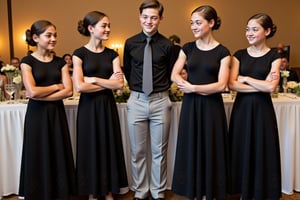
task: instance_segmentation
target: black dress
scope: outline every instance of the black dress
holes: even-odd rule
[[[191,199],[195,198],[200,199],[204,196],[208,199],[212,199],[218,197],[225,197],[227,193],[228,182],[227,139],[227,121],[222,97],[221,93],[217,93],[205,96],[194,93],[184,94],[181,111],[178,134],[176,155],[172,189],[177,194],[189,197]],[[217,82],[220,65],[220,60],[231,54],[223,45],[219,45],[213,49],[208,51],[199,50],[196,46],[195,42],[184,44],[183,50],[187,57],[188,81],[192,84],[207,84]]]
[[[77,120],[77,155],[76,168],[78,188],[79,195],[87,195],[92,194],[96,197],[108,195],[108,192],[119,193],[120,189],[128,186],[126,169],[125,165],[121,133],[117,108],[115,100],[113,95],[112,90],[106,89],[101,91],[90,93],[81,93],[78,107]],[[94,53],[82,46],[73,53],[83,61],[83,72],[84,76],[99,77],[108,79],[113,73],[112,60],[118,56],[116,52],[107,48],[101,53]]]
[[[28,103],[25,117],[23,150],[21,168],[19,195],[25,197],[25,199],[34,200],[67,199],[71,194],[75,194],[75,171],[69,132],[63,101],[62,100],[52,101],[40,101],[30,99]],[[42,62],[30,55],[23,58],[22,62],[31,66],[33,75],[37,86],[44,86],[61,83],[61,68],[66,64],[63,59],[56,57],[50,62]]]
[[[264,199],[279,199],[281,196],[281,178],[279,140],[276,117],[271,97],[269,93],[260,92],[244,93],[238,92],[232,110],[229,129],[231,153],[232,193],[242,193],[242,199],[253,199],[257,200]],[[234,56],[240,61],[240,75],[247,76],[262,80],[265,80],[270,71],[272,62],[280,57],[273,49],[261,57],[251,57],[248,53],[246,49],[236,52]]]

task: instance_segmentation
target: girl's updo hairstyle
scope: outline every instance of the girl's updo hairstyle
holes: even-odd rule
[[[55,25],[54,25],[50,22],[46,20],[40,20],[33,23],[30,30],[28,29],[25,31],[26,39],[27,44],[31,46],[37,46],[36,42],[33,40],[33,36],[34,34],[38,36],[46,31],[46,30],[49,26],[53,26],[56,29]]]
[[[213,25],[212,30],[218,30],[221,24],[221,20],[220,17],[218,17],[216,10],[212,7],[208,5],[204,5],[202,6],[201,6],[193,10],[191,14],[197,13],[201,13],[201,16],[204,16],[202,17],[208,21],[213,20],[214,20],[214,27]]]
[[[273,23],[273,22],[270,16],[264,13],[259,13],[254,15],[248,19],[248,22],[253,19],[256,19],[260,25],[264,28],[264,30],[270,29],[270,34],[265,38],[269,38],[273,37],[277,30],[277,26],[274,24]]]
[[[85,36],[90,36],[90,31],[89,33],[88,26],[90,25],[94,27],[101,19],[107,16],[107,15],[101,12],[97,11],[91,11],[93,12],[89,12],[84,18],[84,19],[79,21],[77,29],[79,33]]]

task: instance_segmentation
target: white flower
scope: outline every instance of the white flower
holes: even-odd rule
[[[288,88],[291,88],[292,89],[298,86],[300,86],[298,85],[300,84],[295,81],[288,81],[287,84]]]
[[[18,84],[20,84],[22,80],[22,78],[20,74],[19,74],[13,78],[13,83]]]
[[[282,70],[281,73],[282,78],[283,77],[287,77],[285,78],[289,77],[289,74],[290,72],[286,70]]]
[[[1,68],[1,72],[6,73],[11,72],[15,72],[17,68],[16,67],[12,65],[6,64],[6,66],[4,66]]]

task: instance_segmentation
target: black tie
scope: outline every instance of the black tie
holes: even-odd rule
[[[143,88],[142,86],[143,91],[147,96],[153,91],[152,74],[152,52],[150,43],[151,39],[151,38],[148,37],[147,40],[147,44],[145,45],[144,54],[143,72]]]

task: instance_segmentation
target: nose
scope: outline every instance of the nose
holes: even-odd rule
[[[252,35],[253,33],[253,31],[251,30],[247,30],[246,33],[246,35]]]
[[[195,28],[195,24],[191,24],[191,30],[194,30]]]
[[[147,17],[146,19],[146,23],[148,23],[148,24],[152,22],[152,21],[151,17]]]

